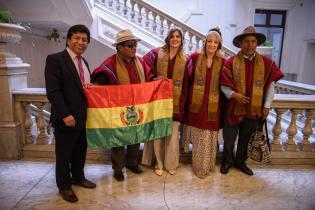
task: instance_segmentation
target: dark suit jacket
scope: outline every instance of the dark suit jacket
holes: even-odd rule
[[[84,128],[86,123],[87,109],[87,105],[83,90],[77,70],[70,56],[66,50],[55,54],[47,56],[46,60],[45,73],[45,77],[47,96],[51,104],[51,117],[50,119],[54,128],[57,129],[67,130],[80,129]],[[76,121],[75,128],[65,126],[65,125],[62,119],[68,116],[73,115]],[[84,61],[90,72],[88,64],[84,59]]]

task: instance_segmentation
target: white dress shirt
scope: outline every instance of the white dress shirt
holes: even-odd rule
[[[90,82],[90,74],[86,65],[83,59],[81,59],[82,66],[84,73],[84,84],[89,84]],[[78,63],[78,58],[76,54],[69,48],[67,47],[66,49],[70,56],[73,62],[74,63],[77,70],[78,75],[80,75]]]

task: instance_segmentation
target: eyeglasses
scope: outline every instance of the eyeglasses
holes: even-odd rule
[[[124,44],[123,46],[130,48],[130,49],[135,48],[137,47],[137,43],[134,43],[130,44]]]

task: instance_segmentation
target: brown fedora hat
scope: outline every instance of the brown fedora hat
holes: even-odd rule
[[[265,35],[261,33],[257,33],[254,27],[253,26],[249,26],[247,27],[246,27],[242,33],[242,34],[237,35],[233,40],[233,45],[239,48],[240,48],[239,42],[245,37],[251,35],[255,36],[257,39],[257,47],[266,41],[266,37]]]
[[[112,44],[112,46],[117,46],[117,44],[118,44],[125,41],[132,40],[141,41],[141,39],[140,39],[133,34],[129,29],[125,29],[120,31],[116,34],[116,38],[115,43]]]

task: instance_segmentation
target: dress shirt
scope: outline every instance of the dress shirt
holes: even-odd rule
[[[84,73],[84,84],[89,84],[90,82],[90,74],[86,65],[83,59],[81,59],[82,66]],[[78,59],[76,54],[67,47],[66,49],[70,56],[73,62],[74,63],[77,70],[78,75],[80,78],[79,74],[80,75],[78,63]]]

